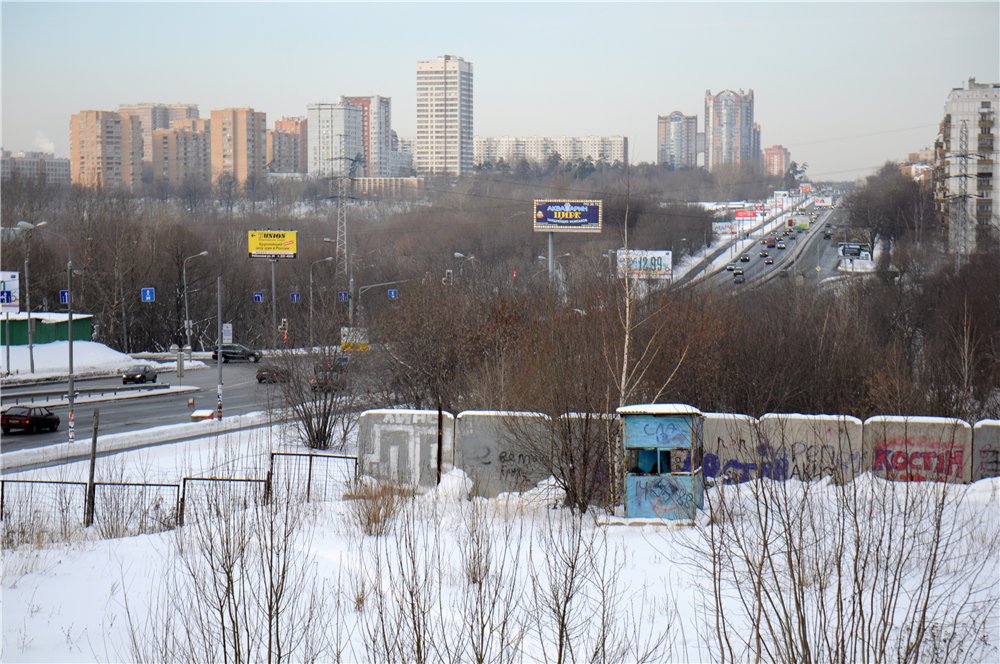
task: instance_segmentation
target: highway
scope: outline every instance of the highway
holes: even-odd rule
[[[94,409],[100,410],[99,435],[145,429],[153,427],[191,422],[189,400],[193,398],[197,409],[215,409],[216,403],[217,371],[215,365],[203,369],[189,370],[181,381],[172,373],[160,373],[158,382],[172,385],[198,386],[199,391],[176,394],[157,394],[153,391],[148,397],[92,403],[76,403],[76,441],[90,441],[92,430]],[[276,405],[280,402],[280,386],[257,383],[255,374],[258,364],[229,362],[223,366],[224,394],[224,416],[264,410],[272,403]],[[59,431],[33,434],[14,431],[0,437],[0,452],[28,449],[67,441],[67,406],[59,405],[51,408],[61,419]],[[67,382],[39,385],[4,388],[5,397],[25,392],[67,389]],[[76,382],[76,389],[121,386],[121,378],[104,378]]]
[[[834,239],[824,240],[822,236],[827,224],[835,227],[843,216],[843,210],[811,208],[805,212],[819,213],[817,220],[803,233],[794,232],[785,237],[778,231],[767,233],[785,241],[786,249],[768,248],[759,242],[766,236],[758,232],[754,237],[756,243],[745,248],[742,254],[750,258],[745,262],[739,260],[741,254],[731,248],[732,263],[744,271],[745,284],[734,283],[734,272],[723,269],[699,282],[699,286],[714,288],[725,287],[733,289],[745,289],[768,282],[775,278],[784,279],[781,275],[798,276],[811,281],[817,281],[837,274],[837,245]],[[775,261],[772,265],[765,264],[765,257],[760,255],[763,250]],[[818,264],[821,269],[817,272],[815,268]]]

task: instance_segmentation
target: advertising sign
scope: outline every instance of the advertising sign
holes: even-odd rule
[[[783,190],[775,190],[774,193],[774,199],[783,199],[788,198],[790,192]]]
[[[369,345],[367,329],[359,327],[351,327],[343,326],[341,329],[341,350],[344,352],[364,352],[369,350]]]
[[[714,235],[733,235],[737,233],[736,224],[732,221],[717,221],[712,223],[712,230]]]
[[[19,311],[20,302],[19,299],[19,272],[13,271],[3,271],[0,275],[0,311],[13,313]]]
[[[808,183],[802,183],[799,188],[802,195],[809,195],[812,191],[812,185]]]
[[[745,210],[736,210],[734,214],[736,219],[756,219],[756,210]]]
[[[297,255],[297,231],[286,231],[265,230],[261,231],[248,231],[248,250],[250,258],[294,259]]]
[[[814,201],[814,207],[833,207],[833,202],[832,197],[817,197]]]
[[[618,278],[623,278],[627,270],[630,277],[638,279],[672,279],[672,252],[661,250],[629,250],[621,249],[616,251]]]
[[[602,200],[534,200],[534,216],[533,231],[538,232],[567,232],[600,233],[602,225]]]

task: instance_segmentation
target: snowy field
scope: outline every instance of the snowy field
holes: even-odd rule
[[[0,349],[0,374],[9,375],[11,385],[21,379],[33,380],[64,377],[68,374],[68,342],[62,341],[43,344],[35,344],[33,349],[35,370],[33,374],[30,370],[31,365],[28,346],[13,345]],[[114,373],[128,366],[139,364],[152,365],[159,373],[176,370],[176,362],[159,362],[148,360],[135,360],[127,354],[116,351],[103,344],[95,342],[73,341],[74,375]],[[205,368],[206,364],[198,360],[185,361],[185,369]]]
[[[762,661],[800,661],[803,642],[820,651],[819,660],[857,661],[895,654],[910,662],[1000,661],[997,606],[1000,562],[1000,479],[982,481],[968,487],[883,482],[866,475],[846,487],[827,482],[759,482],[707,490],[707,507],[694,525],[613,525],[601,514],[571,515],[552,486],[490,500],[469,499],[470,483],[459,470],[446,475],[437,489],[415,498],[386,493],[352,481],[353,463],[344,460],[324,470],[339,487],[329,501],[308,503],[284,499],[283,475],[275,475],[275,497],[268,506],[235,504],[231,493],[209,497],[214,518],[190,518],[182,529],[109,540],[77,529],[67,542],[4,549],[2,662],[209,661],[267,661],[278,650],[290,661],[653,661],[687,662],[750,661],[758,650]],[[290,428],[275,427],[124,453],[98,461],[98,480],[177,483],[184,476],[264,477],[271,450],[301,450]],[[87,477],[85,462],[19,474],[24,477],[78,481]],[[901,657],[922,624],[921,651]],[[858,622],[856,610],[871,611]]]

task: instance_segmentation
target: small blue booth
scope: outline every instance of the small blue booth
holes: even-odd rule
[[[649,404],[620,407],[616,411],[622,417],[625,460],[625,516],[631,518],[656,518],[678,520],[693,520],[698,509],[704,508],[704,480],[702,467],[703,449],[703,414],[696,408],[682,404]]]

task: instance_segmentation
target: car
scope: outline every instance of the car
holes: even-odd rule
[[[285,369],[267,365],[259,367],[256,371],[256,379],[258,383],[267,383],[271,384],[288,382],[290,378],[289,372]]]
[[[222,344],[222,362],[226,363],[233,360],[244,360],[251,361],[255,363],[259,362],[261,358],[261,351],[249,348],[241,344]],[[216,361],[218,354],[217,349],[213,349],[212,354],[212,359]]]
[[[743,284],[745,283],[745,279],[744,275],[740,274],[734,276],[733,281],[734,284]]]
[[[729,271],[734,271],[736,267],[735,263],[731,263],[726,265],[726,270]]]
[[[60,423],[60,418],[45,407],[27,406],[12,406],[0,414],[0,429],[5,434],[9,434],[12,429],[19,429],[31,433],[42,431],[56,431]]]
[[[137,383],[143,384],[147,382],[156,382],[157,376],[156,370],[151,365],[131,365],[122,370],[122,384]]]
[[[830,232],[824,232],[822,238],[828,240],[832,238],[832,236]]]
[[[733,271],[735,276],[739,276],[744,275],[744,272],[743,268],[737,268]]]
[[[318,371],[309,377],[309,383],[311,390],[315,392],[322,391],[333,391],[346,388],[346,381],[342,371],[338,369],[325,369],[327,370]]]
[[[772,265],[774,264],[774,260],[772,257],[769,257],[765,258],[764,263],[766,265]]]
[[[739,257],[740,262],[748,262],[751,260],[749,255],[748,254],[744,254]]]
[[[786,246],[784,242],[779,242],[777,245],[777,249],[782,250],[786,249]]]
[[[769,252],[765,250],[763,250],[759,252],[759,256],[765,258],[769,256]]]

